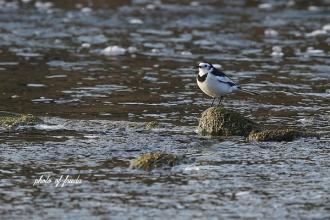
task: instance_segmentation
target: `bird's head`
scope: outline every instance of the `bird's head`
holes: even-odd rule
[[[212,64],[204,62],[201,63],[200,62],[198,66],[199,72],[198,74],[201,76],[205,75],[206,74],[213,68]]]

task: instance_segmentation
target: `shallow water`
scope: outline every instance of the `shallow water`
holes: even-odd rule
[[[50,218],[73,219],[128,218],[181,218],[322,219],[330,219],[330,136],[330,90],[330,27],[330,2],[270,1],[268,5],[253,1],[181,1],[101,1],[57,1],[52,4],[33,1],[0,1],[0,110],[34,114],[42,117],[46,123],[35,126],[0,132],[1,163],[0,168],[0,213],[3,218]],[[200,113],[212,103],[197,87],[195,80],[196,70],[194,66],[203,59],[221,65],[224,71],[245,88],[261,92],[259,96],[236,94],[225,98],[224,105],[267,125],[301,127],[316,130],[324,135],[319,139],[301,139],[287,143],[248,143],[242,138],[209,138],[196,135],[195,130]],[[169,169],[148,172],[128,169],[129,160],[143,153],[156,150],[185,154],[192,162]],[[57,187],[52,184],[33,184],[41,175],[49,176],[54,180],[62,175],[79,176],[83,183]],[[161,121],[161,128],[147,130],[144,122]]]

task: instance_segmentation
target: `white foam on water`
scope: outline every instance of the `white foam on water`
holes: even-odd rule
[[[45,11],[51,8],[52,6],[53,8],[53,3],[51,2],[44,2],[38,1],[36,2],[35,3],[35,7],[39,9],[40,10],[45,10]]]
[[[59,74],[57,75],[49,75],[44,78],[46,78],[50,79],[57,78],[65,78],[68,76],[63,74]]]
[[[62,125],[55,125],[41,124],[37,124],[39,125],[35,125],[34,127],[39,130],[61,130],[66,128]]]
[[[273,29],[266,29],[264,32],[265,36],[270,37],[275,37],[279,35],[278,31],[277,31]]]
[[[118,46],[116,45],[112,46],[109,46],[102,50],[101,53],[102,54],[108,56],[113,56],[124,55],[126,53],[126,49]]]
[[[95,139],[99,137],[98,135],[84,135],[85,138],[91,139]]]
[[[33,87],[36,88],[45,87],[47,86],[43,84],[31,83],[26,85],[28,86],[26,87]]]
[[[146,9],[151,10],[155,10],[156,9],[156,5],[152,4],[148,4],[146,7]]]
[[[143,24],[144,23],[141,19],[135,18],[133,18],[129,20],[129,23],[132,24]]]
[[[324,52],[324,51],[320,49],[316,49],[312,47],[308,47],[306,51],[307,54],[323,54]]]
[[[88,13],[92,12],[92,9],[88,7],[85,7],[81,9],[81,12],[84,13]]]
[[[273,46],[273,49],[272,47],[273,53],[272,51],[271,56],[276,57],[283,57],[284,55],[283,51],[282,53],[282,48],[279,46]]]
[[[319,11],[320,9],[320,7],[311,5],[311,6],[308,7],[308,10],[311,11]]]
[[[84,43],[80,46],[83,48],[90,48],[91,46],[92,45],[88,43]]]
[[[327,24],[323,26],[322,29],[326,31],[330,31],[330,24]]]
[[[312,37],[322,35],[326,35],[327,33],[327,31],[325,30],[317,30],[313,31],[304,35],[307,37]]]
[[[189,51],[181,51],[181,55],[186,56],[190,56],[193,54]]]
[[[222,65],[220,64],[212,64],[215,68],[220,69],[222,69]]]
[[[245,196],[250,194],[250,192],[248,191],[238,191],[240,192],[236,192],[235,195],[238,196]]]
[[[52,99],[47,98],[43,97],[41,97],[37,99],[33,99],[32,102],[36,102],[49,103],[54,100]]]
[[[263,4],[259,4],[258,7],[260,9],[271,9],[272,8],[272,4],[268,3],[261,3]]]
[[[193,1],[189,4],[194,7],[200,6],[200,2],[194,1]]]
[[[137,48],[133,46],[128,47],[127,49],[129,53],[133,53],[137,52]]]

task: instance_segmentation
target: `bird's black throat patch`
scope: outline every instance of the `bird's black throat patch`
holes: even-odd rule
[[[200,82],[204,82],[206,80],[207,76],[207,74],[205,74],[202,76],[201,77],[198,73],[197,78],[197,80]]]

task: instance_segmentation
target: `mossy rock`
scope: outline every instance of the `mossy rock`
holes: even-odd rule
[[[19,126],[30,125],[34,125],[41,122],[42,120],[37,117],[30,114],[20,114],[8,112],[0,112],[0,127],[10,128]]]
[[[239,113],[222,107],[211,107],[204,111],[199,121],[198,130],[201,134],[205,135],[220,136],[248,136],[251,131],[259,131],[261,126],[249,119],[243,116]]]
[[[159,122],[155,121],[151,121],[151,122],[146,123],[146,127],[145,125],[146,129],[152,130],[150,129],[153,129],[159,127]]]
[[[257,132],[252,131],[247,138],[247,140],[252,141],[279,141],[277,142],[286,141],[292,141],[297,138],[304,137],[318,137],[320,136],[316,133],[307,131],[300,131],[296,129],[289,128],[285,129],[268,129],[263,131]]]
[[[138,169],[151,170],[157,168],[168,167],[172,167],[181,163],[184,158],[184,156],[175,155],[162,152],[153,152],[149,153],[146,153],[131,161],[130,166],[130,168],[134,169]]]

